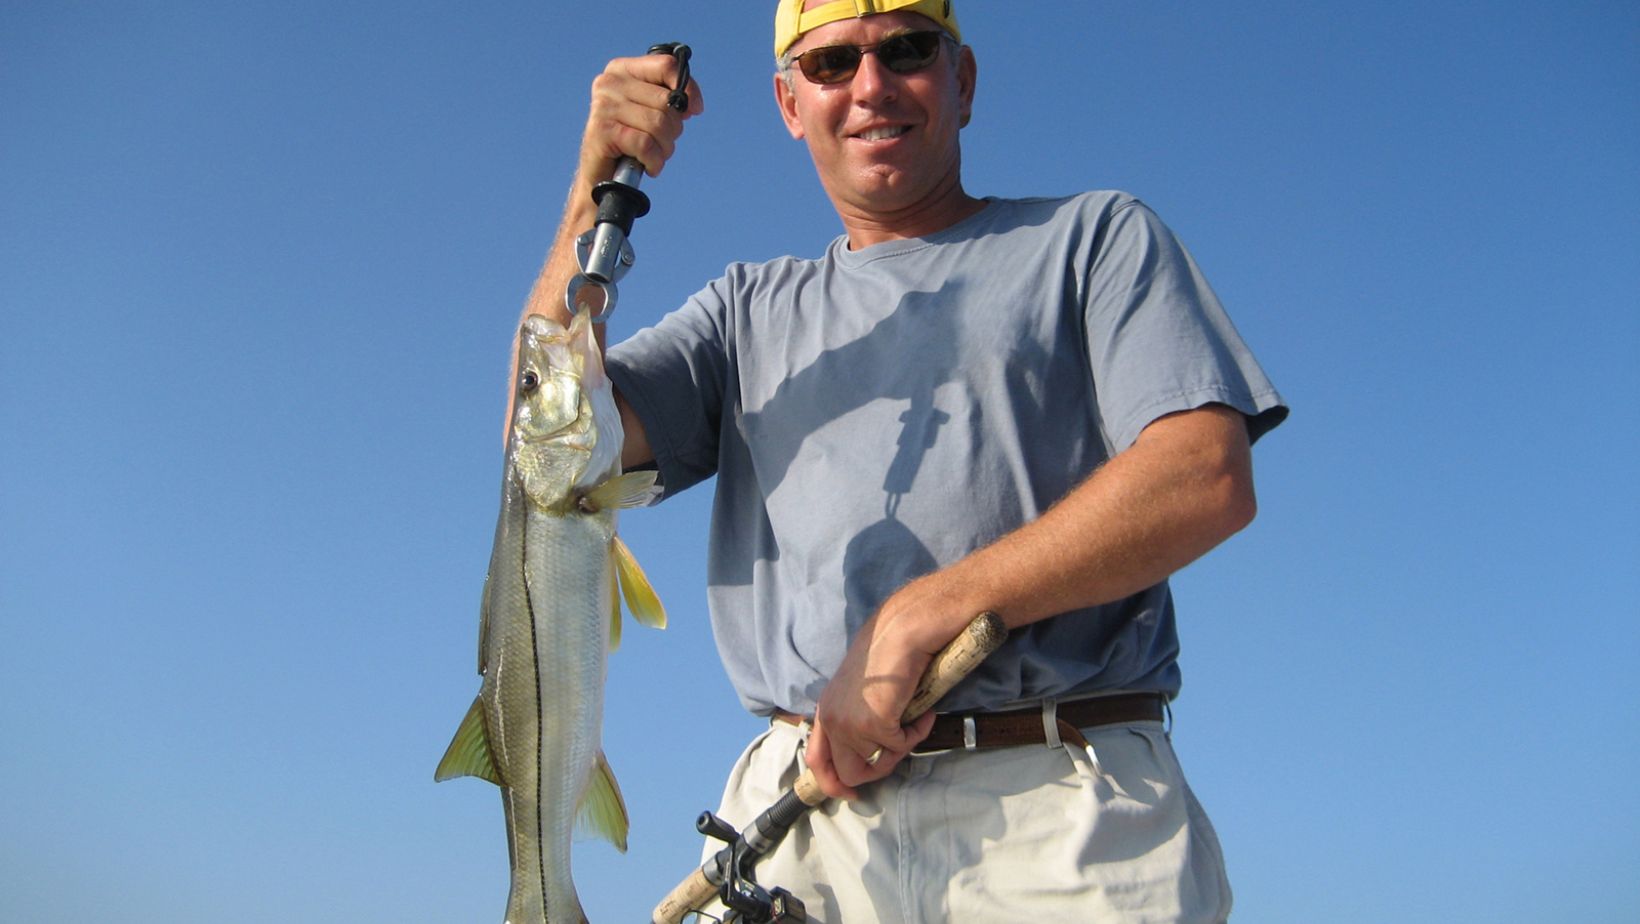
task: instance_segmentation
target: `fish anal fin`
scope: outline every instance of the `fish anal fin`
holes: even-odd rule
[[[628,547],[619,537],[615,536],[612,541],[613,557],[619,578],[619,584],[628,609],[640,624],[653,628],[665,628],[667,623],[665,610],[650,582]]]
[[[608,840],[621,852],[626,852],[629,818],[618,784],[603,752],[599,751],[586,789],[582,795],[577,818],[578,826],[589,833]]]
[[[462,776],[475,776],[500,786],[504,784],[493,758],[489,743],[481,700],[475,699],[435,771],[434,781],[443,781]]]

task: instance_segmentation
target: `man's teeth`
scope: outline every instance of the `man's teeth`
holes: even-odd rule
[[[890,126],[865,130],[857,136],[863,140],[872,141],[890,139],[901,135],[909,131],[909,126]]]

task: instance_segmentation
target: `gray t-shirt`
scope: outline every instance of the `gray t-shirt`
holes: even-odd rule
[[[1247,414],[1254,439],[1284,419],[1286,410],[1187,253],[1149,208],[1125,193],[1099,192],[1063,199],[991,200],[979,213],[937,234],[850,251],[840,236],[819,260],[783,258],[760,264],[735,264],[676,311],[609,351],[609,375],[643,422],[667,496],[717,474],[709,553],[709,601],[715,638],[730,679],[748,710],[810,713],[856,630],[893,591],[1033,520],[1162,415],[1216,402]],[[1173,604],[1166,582],[1122,601],[1053,617],[1023,628],[939,705],[941,709],[993,709],[1036,698],[1110,690],[1178,691]]]

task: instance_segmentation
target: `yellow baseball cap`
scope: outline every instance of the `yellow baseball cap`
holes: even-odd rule
[[[804,11],[805,0],[780,0],[775,16],[775,58],[779,58],[805,33],[822,25],[847,18],[899,11],[918,13],[934,21],[946,30],[960,43],[961,36],[950,0],[833,0],[810,10]]]

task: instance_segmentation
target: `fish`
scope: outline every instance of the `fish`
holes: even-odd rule
[[[508,422],[500,511],[480,609],[479,646],[480,690],[434,773],[437,781],[473,775],[500,786],[512,877],[504,920],[510,924],[578,924],[586,919],[571,876],[570,842],[578,829],[602,836],[624,853],[630,820],[616,780],[601,749],[601,723],[608,654],[620,641],[621,597],[638,623],[664,628],[666,612],[641,568],[615,532],[617,510],[648,504],[654,495],[655,471],[621,472],[622,429],[613,394],[587,314],[578,312],[568,327],[541,315],[527,315],[519,331],[513,412]]]

